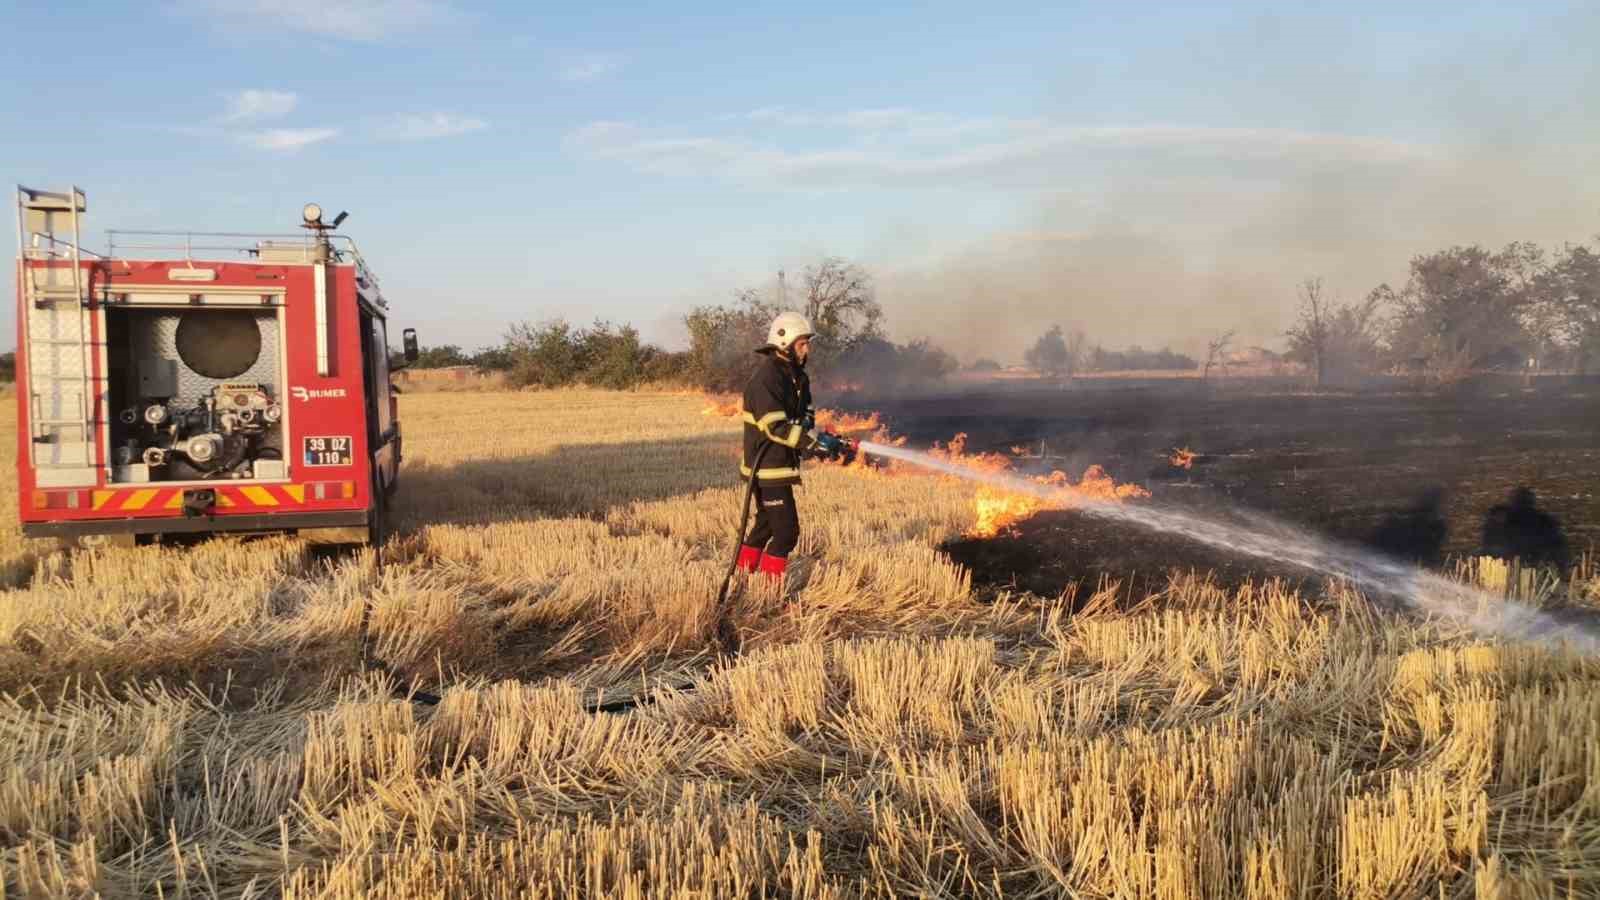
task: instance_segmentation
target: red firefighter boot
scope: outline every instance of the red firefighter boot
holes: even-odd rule
[[[788,560],[784,557],[777,557],[769,555],[763,555],[760,560],[759,567],[761,574],[776,582],[781,582],[784,578]]]
[[[737,558],[737,568],[745,572],[753,574],[758,571],[762,553],[762,549],[743,544]]]

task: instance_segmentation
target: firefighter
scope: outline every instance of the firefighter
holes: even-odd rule
[[[744,427],[742,474],[748,480],[755,465],[757,511],[754,525],[743,540],[737,560],[738,567],[749,573],[759,572],[775,580],[783,579],[789,555],[799,541],[799,522],[793,489],[801,483],[799,466],[802,456],[837,459],[850,455],[851,443],[829,433],[811,434],[815,419],[806,365],[814,330],[807,318],[795,312],[783,312],[771,324],[766,344],[755,351],[765,357],[747,384],[742,401]],[[757,464],[757,456],[764,444],[766,448]]]

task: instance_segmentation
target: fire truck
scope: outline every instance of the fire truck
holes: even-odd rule
[[[80,235],[88,205],[83,191],[48,192],[18,186],[17,380],[19,517],[24,535],[87,544],[148,542],[163,535],[226,532],[295,532],[317,543],[381,542],[387,501],[397,487],[402,445],[395,391],[391,385],[386,304],[376,278],[350,238],[334,233],[347,214],[326,222],[317,204],[306,204],[299,235],[109,231],[104,255],[83,249]],[[403,336],[406,361],[417,358],[416,334],[407,328]]]

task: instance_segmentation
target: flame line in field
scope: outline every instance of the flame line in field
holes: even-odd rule
[[[860,448],[868,454],[897,460],[1008,491],[1056,501],[1067,500],[1070,507],[1092,515],[1128,522],[1153,531],[1179,535],[1221,549],[1341,577],[1362,588],[1396,598],[1415,609],[1456,620],[1480,633],[1544,643],[1563,643],[1588,655],[1600,654],[1600,633],[1577,624],[1565,623],[1544,612],[1355,547],[1340,544],[1258,514],[1253,514],[1256,529],[1225,523],[1189,513],[1142,504],[1124,504],[1073,494],[1071,489],[1040,484],[1007,472],[974,470],[918,451],[864,441]]]

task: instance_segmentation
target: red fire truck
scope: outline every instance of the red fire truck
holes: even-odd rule
[[[325,222],[317,204],[304,207],[302,233],[290,236],[110,231],[104,256],[82,249],[80,236],[87,205],[83,191],[49,192],[18,187],[17,382],[19,507],[24,535],[90,543],[130,543],[172,533],[293,531],[319,543],[381,540],[386,501],[397,485],[402,440],[390,375],[385,303],[376,278],[350,238],[333,233],[346,214]],[[410,328],[403,333],[406,359],[416,359],[416,335]]]

